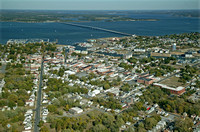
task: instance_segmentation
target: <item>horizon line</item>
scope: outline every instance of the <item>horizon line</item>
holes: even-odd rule
[[[126,10],[119,9],[107,10],[101,9],[97,10],[89,9],[82,9],[78,10],[74,9],[73,10],[71,9],[67,10],[69,9],[0,9],[0,11],[3,10],[25,10],[40,11],[177,11],[181,10],[179,11],[184,10],[200,10],[200,9],[139,9],[135,10],[133,9],[134,10],[130,9]]]

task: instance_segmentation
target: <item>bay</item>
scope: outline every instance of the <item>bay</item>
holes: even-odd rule
[[[59,44],[73,44],[77,42],[83,42],[89,39],[109,37],[122,37],[122,35],[96,30],[78,27],[67,25],[60,23],[32,23],[10,22],[0,22],[0,43],[4,44],[10,39],[50,39],[50,41],[54,41],[57,39]],[[132,34],[148,36],[159,36],[164,35],[175,34],[195,32],[200,32],[199,18],[183,17],[178,17],[165,14],[128,14],[127,16],[138,19],[160,19],[157,21],[129,21],[107,22],[102,21],[96,22],[80,22],[79,24],[92,26],[99,27],[116,31]]]

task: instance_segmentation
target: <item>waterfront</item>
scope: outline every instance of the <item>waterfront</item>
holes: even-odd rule
[[[119,35],[102,31],[94,30],[62,24],[60,23],[29,23],[7,22],[0,22],[0,43],[4,44],[10,39],[30,39],[34,38],[45,39],[50,39],[50,41],[54,41],[57,39],[59,44],[73,44],[77,42],[82,42],[88,39],[96,38],[113,37],[122,37]],[[79,24],[93,26],[103,28],[117,31],[132,34],[141,35],[154,36],[158,36],[172,34],[176,34],[194,32],[200,32],[199,25],[199,18],[182,17],[178,17],[164,14],[165,15],[157,14],[152,14],[154,15],[146,14],[129,15],[130,17],[135,18],[149,18],[160,19],[157,21],[129,21],[107,22],[102,21],[98,22],[82,22]]]

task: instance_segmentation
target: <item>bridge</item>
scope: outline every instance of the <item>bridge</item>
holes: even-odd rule
[[[112,30],[102,28],[96,27],[85,25],[78,24],[74,23],[60,23],[63,24],[74,26],[83,28],[87,28],[95,30],[98,30],[111,33],[117,34],[125,36],[132,36],[132,34],[125,33]]]

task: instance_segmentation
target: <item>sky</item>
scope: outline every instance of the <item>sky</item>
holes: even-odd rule
[[[43,10],[171,10],[190,9],[200,9],[200,0],[0,0],[0,9],[18,9]]]

